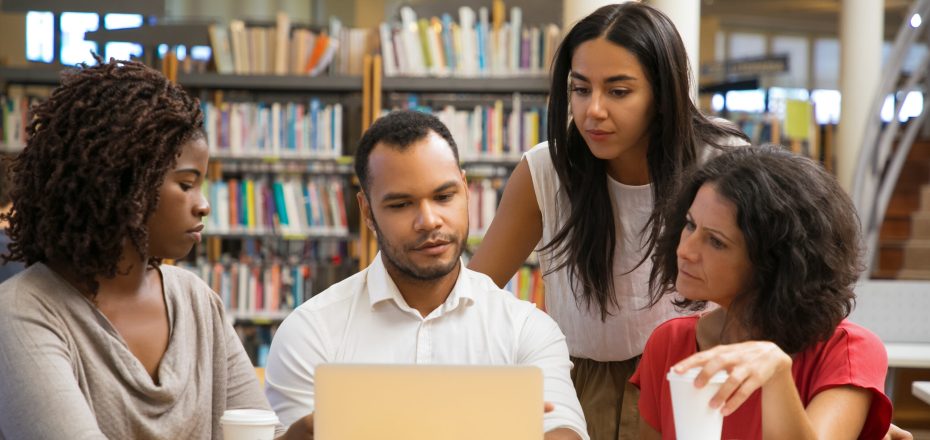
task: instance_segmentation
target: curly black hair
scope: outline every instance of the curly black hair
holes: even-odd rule
[[[833,176],[812,160],[792,154],[779,147],[739,148],[711,160],[685,178],[680,191],[666,206],[667,222],[657,242],[650,279],[651,305],[655,305],[665,294],[674,292],[678,269],[676,252],[687,213],[699,189],[706,184],[713,184],[716,192],[736,206],[736,222],[743,234],[753,271],[750,289],[739,294],[730,307],[730,316],[736,316],[739,324],[750,332],[750,338],[773,341],[787,353],[796,353],[830,337],[839,323],[851,312],[855,297],[852,288],[862,270],[859,220],[852,202]],[[707,302],[677,298],[674,303],[683,309],[702,310]]]
[[[159,203],[159,189],[167,174],[175,165],[183,144],[203,136],[203,115],[198,101],[157,71],[138,62],[113,60],[105,62],[97,56],[97,66],[82,65],[62,72],[61,83],[47,100],[33,107],[31,122],[27,128],[27,144],[12,162],[12,211],[8,216],[11,242],[9,254],[1,256],[6,261],[22,261],[28,266],[38,262],[63,264],[92,295],[97,291],[96,277],[114,277],[117,273],[117,265],[127,239],[142,255],[147,255],[148,237],[146,222]],[[148,264],[158,264],[153,258]]]

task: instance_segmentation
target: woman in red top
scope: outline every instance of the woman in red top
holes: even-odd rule
[[[694,383],[700,388],[719,370],[730,374],[710,403],[724,414],[723,439],[758,439],[879,439],[888,432],[892,410],[890,400],[882,393],[888,359],[881,341],[869,331],[845,320],[855,299],[852,287],[861,271],[858,221],[852,203],[833,177],[812,161],[775,148],[742,148],[715,158],[687,177],[678,196],[670,201],[666,225],[657,243],[650,282],[653,305],[664,295],[678,291],[677,305],[697,312],[711,302],[720,306],[705,314],[669,320],[652,333],[632,382],[640,388],[641,438],[675,439],[671,399],[666,374],[672,368],[681,373],[695,367],[702,368]]]

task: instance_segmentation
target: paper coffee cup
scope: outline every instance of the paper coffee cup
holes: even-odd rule
[[[702,368],[693,368],[682,374],[677,374],[671,369],[667,375],[670,387],[676,436],[680,440],[717,440],[721,439],[723,416],[719,408],[711,408],[709,402],[729,376],[725,371],[717,372],[703,388],[694,387],[694,381]]]
[[[224,436],[224,440],[273,440],[275,435],[275,428],[279,421],[277,417],[273,411],[254,409],[236,409],[225,411],[220,421]]]

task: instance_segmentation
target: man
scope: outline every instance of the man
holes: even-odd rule
[[[375,122],[361,139],[354,164],[362,189],[356,198],[367,227],[376,234],[381,251],[368,268],[312,298],[292,313],[277,331],[270,350],[266,372],[266,394],[282,422],[295,434],[302,429],[312,433],[315,369],[320,363],[525,364],[538,366],[544,374],[544,399],[553,405],[543,418],[547,439],[588,439],[583,415],[570,378],[571,365],[564,337],[554,321],[534,306],[498,289],[488,276],[466,269],[460,260],[468,232],[468,192],[465,176],[459,165],[457,148],[447,128],[435,117],[418,112],[404,111],[391,113]]]

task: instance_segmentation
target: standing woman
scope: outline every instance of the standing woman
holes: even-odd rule
[[[746,137],[733,127],[709,120],[698,111],[690,99],[688,59],[680,37],[670,20],[658,10],[634,1],[600,8],[576,24],[561,43],[553,62],[548,127],[548,140],[526,153],[507,184],[497,215],[468,267],[488,274],[498,285],[506,284],[537,244],[546,287],[546,307],[565,334],[574,365],[572,376],[593,439],[635,438],[637,434],[636,389],[627,385],[650,334],[658,324],[676,315],[673,307],[666,301],[649,310],[648,279],[651,265],[648,259],[663,219],[656,206],[676,190],[677,178],[687,169],[726,146],[746,143]]]
[[[199,103],[156,71],[136,62],[98,60],[98,65],[66,71],[49,99],[33,108],[27,144],[12,164],[12,213],[6,214],[12,243],[4,259],[24,262],[28,268],[0,286],[0,439],[222,439],[219,421],[226,408],[269,408],[238,337],[225,318],[222,303],[206,284],[189,272],[160,263],[163,258],[183,258],[199,240],[209,205],[200,191],[209,162]]]

